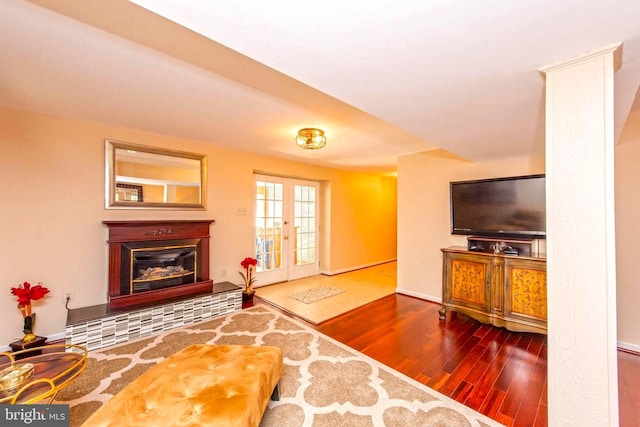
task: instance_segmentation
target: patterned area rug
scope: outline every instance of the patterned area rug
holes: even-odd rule
[[[302,302],[306,304],[310,304],[339,294],[344,292],[344,290],[329,286],[324,286],[306,290],[289,295],[289,297]]]
[[[78,427],[104,402],[124,388],[128,383],[166,357],[185,347],[195,343],[262,345],[274,345],[283,348],[284,370],[281,380],[281,400],[269,403],[260,427],[304,426],[323,427],[348,426],[352,427],[377,426],[403,427],[407,426],[494,427],[500,424],[340,343],[263,305],[259,305],[252,308],[186,327],[175,329],[133,342],[89,353],[88,367],[77,380],[58,394],[55,403],[70,404],[70,427]]]

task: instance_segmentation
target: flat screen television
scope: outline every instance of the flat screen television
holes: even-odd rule
[[[545,238],[546,234],[545,205],[545,175],[535,175],[499,178],[479,180],[450,182],[451,228],[453,234],[474,235],[492,237],[510,237]]]

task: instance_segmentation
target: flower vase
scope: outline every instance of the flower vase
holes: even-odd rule
[[[246,308],[254,306],[253,305],[253,301],[255,293],[255,291],[251,290],[250,292],[244,291],[242,293],[242,308]]]
[[[23,331],[24,335],[22,339],[22,343],[27,343],[32,341],[37,337],[33,332],[35,321],[36,314],[32,312],[32,314],[24,317],[24,327]]]

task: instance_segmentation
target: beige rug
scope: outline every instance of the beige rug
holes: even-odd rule
[[[306,304],[311,304],[322,300],[339,294],[344,292],[344,290],[329,286],[324,286],[322,287],[313,288],[303,291],[299,292],[289,295],[289,297]]]
[[[257,298],[316,325],[338,316],[366,304],[395,293],[396,289],[396,262],[391,262],[371,267],[341,274],[331,276],[319,275],[278,284],[255,288]],[[312,289],[330,287],[345,290],[343,292],[315,302],[311,304],[292,298],[291,295],[307,292]]]
[[[102,404],[142,373],[166,357],[187,346],[197,343],[272,345],[282,347],[284,356],[284,370],[281,382],[281,400],[269,404],[260,426],[265,427],[307,426],[316,427],[426,426],[467,427],[501,426],[500,424],[340,343],[264,305],[259,305],[252,308],[190,326],[161,333],[155,336],[103,350],[90,352],[87,369],[76,381],[59,393],[56,402],[70,404],[70,427],[78,427]]]

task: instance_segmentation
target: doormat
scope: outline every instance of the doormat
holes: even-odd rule
[[[309,289],[289,295],[289,297],[306,304],[310,304],[339,294],[345,292],[344,290],[337,288],[329,286],[324,286],[320,287],[314,288]]]

